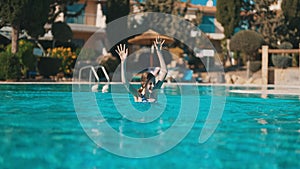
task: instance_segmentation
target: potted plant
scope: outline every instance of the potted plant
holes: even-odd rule
[[[77,56],[76,52],[72,52],[71,48],[69,47],[58,47],[51,49],[49,48],[47,51],[47,56],[49,57],[40,57],[38,67],[40,74],[46,77],[53,76],[60,72],[69,77],[72,76],[73,70]]]
[[[58,72],[59,74],[59,69],[61,65],[61,61],[62,62],[60,58],[50,57],[38,57],[38,65],[37,65],[40,76],[41,75],[45,78],[50,78],[48,77],[57,75]]]

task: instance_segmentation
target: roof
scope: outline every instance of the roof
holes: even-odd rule
[[[81,32],[87,32],[94,33],[96,32],[105,33],[105,29],[97,27],[92,25],[78,24],[68,23],[68,24],[71,28],[72,31]]]
[[[9,40],[11,40],[11,36],[12,28],[9,26],[5,26],[1,28],[0,31],[0,35],[8,39]],[[27,36],[25,34],[21,32],[19,36],[19,38],[22,38]]]

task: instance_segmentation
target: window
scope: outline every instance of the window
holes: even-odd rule
[[[207,33],[215,33],[214,17],[210,16],[203,16],[202,21],[203,22],[199,25],[199,29],[204,32]]]
[[[68,5],[67,8],[67,13],[66,22],[69,23],[73,23],[82,24],[86,23],[84,21],[85,10],[84,9],[84,4],[74,4],[72,5]]]

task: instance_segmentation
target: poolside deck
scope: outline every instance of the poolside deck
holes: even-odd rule
[[[252,94],[269,95],[287,95],[300,96],[300,89],[285,89],[287,90],[281,89],[270,89],[268,90],[231,90],[228,92],[233,93],[248,94]]]

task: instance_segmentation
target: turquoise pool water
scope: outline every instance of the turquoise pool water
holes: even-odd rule
[[[166,169],[171,168],[253,168],[289,168],[293,169],[300,168],[300,101],[298,96],[272,96],[265,99],[257,95],[241,94],[232,94],[227,91],[233,87],[223,87],[199,86],[200,100],[200,107],[196,121],[188,135],[175,147],[164,153],[154,157],[137,159],[118,156],[104,150],[92,141],[83,130],[77,117],[72,98],[72,85],[13,85],[5,84],[0,86],[0,168],[6,169],[17,168],[128,168],[162,168]],[[157,134],[169,128],[178,114],[178,91],[165,88],[166,98],[168,102],[166,111],[159,119],[147,124],[136,124],[125,119],[115,111],[115,105],[111,104],[112,97],[111,93],[96,93],[95,96],[105,119],[114,129],[132,137],[149,137]],[[223,91],[218,93],[226,95],[226,102],[222,118],[216,130],[210,138],[202,144],[198,142],[199,135],[201,131],[211,104],[212,90]],[[142,112],[147,111],[148,107],[137,104],[135,107]],[[120,97],[120,100],[125,99],[126,94],[120,92],[116,97]]]

